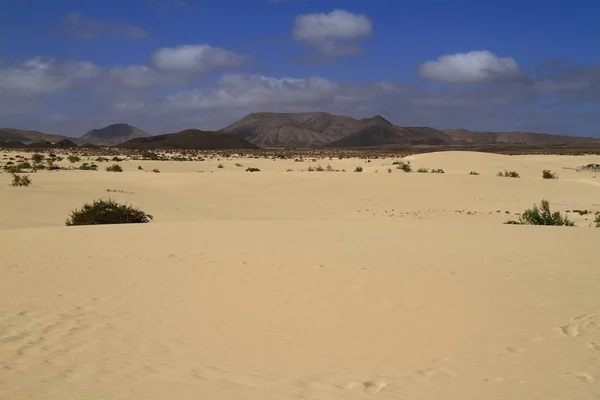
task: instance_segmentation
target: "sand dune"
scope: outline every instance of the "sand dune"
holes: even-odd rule
[[[191,162],[123,161],[124,173],[80,171],[38,172],[30,188],[12,188],[7,174],[0,174],[0,390],[2,399],[343,399],[592,399],[600,393],[600,266],[598,252],[600,229],[589,228],[592,217],[569,213],[577,228],[502,225],[504,221],[545,196],[557,210],[587,209],[600,212],[600,176],[567,168],[598,161],[598,157],[508,156],[466,153],[436,153],[409,157],[415,167],[444,168],[446,174],[386,173],[394,160],[322,160],[305,162],[240,159]],[[68,211],[102,195],[135,203],[155,216],[155,222],[143,225],[64,227]],[[299,172],[319,163],[349,172]],[[520,171],[521,179],[497,178],[494,173],[506,169]],[[542,181],[541,168],[558,172],[559,180]],[[138,165],[162,170],[160,174],[136,170]],[[260,167],[260,173],[242,172],[250,165]],[[365,172],[351,172],[359,164]]]

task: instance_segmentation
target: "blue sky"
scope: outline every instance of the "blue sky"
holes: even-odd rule
[[[399,125],[486,130],[522,130],[600,136],[600,23],[600,4],[594,1],[480,0],[286,0],[124,0],[0,0],[0,126],[76,135],[114,122],[128,122],[152,133],[172,132],[186,128],[217,129],[253,111],[325,111],[360,117],[380,114]]]

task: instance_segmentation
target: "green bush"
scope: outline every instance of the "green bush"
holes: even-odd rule
[[[432,168],[431,173],[442,173],[442,174],[446,172],[442,169],[433,169]]]
[[[509,171],[505,170],[503,174],[503,172],[500,172],[496,175],[500,177],[501,177],[520,178],[520,174],[514,171]]]
[[[34,163],[35,164],[39,164],[43,162],[44,161],[44,157],[42,154],[36,153],[34,154],[33,154],[31,158]]]
[[[128,204],[120,204],[113,200],[100,200],[96,200],[91,204],[86,204],[80,209],[74,210],[66,221],[66,226],[91,225],[116,224],[145,223],[150,222],[154,217]]]
[[[96,171],[98,168],[98,166],[94,164],[84,163],[78,168],[81,170],[89,170]]]
[[[69,155],[68,158],[69,162],[72,163],[80,162],[81,160],[81,158],[75,155]]]
[[[25,186],[26,187],[30,185],[32,181],[28,175],[21,176],[14,173],[12,173],[12,177],[13,179],[11,185],[17,187],[21,187]]]
[[[151,151],[143,151],[141,155],[143,159],[158,160],[160,160],[160,156],[156,153]]]
[[[553,173],[549,170],[543,170],[542,175],[543,179],[558,179],[558,177],[556,173]]]
[[[355,168],[354,172],[363,172],[363,168],[359,166]]]
[[[259,168],[249,167],[246,170],[246,172],[260,172],[260,169]]]
[[[597,214],[594,221],[596,227],[600,228],[600,214]]]
[[[106,171],[113,172],[123,172],[123,170],[121,166],[117,164],[114,164],[106,168]]]
[[[558,212],[551,212],[549,201],[542,199],[539,208],[535,203],[533,208],[525,210],[519,218],[519,224],[526,225],[535,225],[558,226],[574,226],[576,225],[565,216],[564,217]]]
[[[393,163],[393,165],[397,165],[397,169],[400,169],[404,171],[405,172],[410,172],[412,171],[411,162],[409,161],[397,161]]]

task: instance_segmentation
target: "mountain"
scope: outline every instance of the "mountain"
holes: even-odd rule
[[[118,145],[132,139],[139,138],[146,138],[150,136],[149,134],[135,127],[124,123],[114,124],[100,129],[94,129],[85,134],[80,138],[81,142],[104,146]]]
[[[587,137],[581,137],[529,132],[484,132],[472,131],[464,129],[447,129],[443,131],[457,141],[475,144],[516,144],[539,145],[543,146],[573,144],[598,143],[600,139]]]
[[[234,134],[220,131],[204,131],[193,129],[189,129],[176,133],[137,138],[128,141],[117,146],[117,147],[131,149],[168,149],[170,148],[177,149],[212,150],[223,149],[256,149],[257,147],[244,139]]]
[[[349,117],[320,112],[310,112],[308,113],[251,113],[233,124],[221,129],[224,131],[234,133],[254,144],[261,147],[284,147],[288,148],[301,147],[315,147],[322,146],[356,132],[371,124],[391,124],[381,117],[374,119],[357,120]]]
[[[65,139],[73,141],[78,141],[75,139],[70,137],[52,134],[48,134],[37,131],[15,129],[11,128],[0,128],[0,141],[5,142],[20,142],[24,144],[39,143],[49,142],[52,143],[58,142]]]
[[[446,145],[450,144],[454,141],[450,136],[443,132],[432,128],[422,127],[402,127],[391,125],[387,126],[376,125],[368,127],[328,144],[327,147],[348,148],[356,148],[383,147],[393,145],[402,145],[406,146],[413,145]]]
[[[348,148],[391,147],[396,146],[445,146],[502,145],[525,145],[542,147],[547,146],[582,144],[600,144],[600,139],[526,132],[478,132],[461,129],[440,130],[428,127],[409,127],[397,126],[378,115],[372,117],[360,119],[320,112],[296,113],[265,113],[250,113],[237,122],[222,129],[224,131],[233,133],[258,146],[270,148],[323,147]]]

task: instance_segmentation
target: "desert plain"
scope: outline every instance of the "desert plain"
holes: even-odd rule
[[[600,390],[600,229],[594,227],[594,213],[600,211],[600,173],[577,170],[578,166],[600,162],[600,156],[507,155],[467,152],[440,152],[406,156],[415,172],[407,173],[395,168],[396,157],[366,159],[325,157],[278,159],[214,155],[202,161],[123,160],[123,173],[104,171],[112,162],[98,163],[99,171],[64,170],[31,172],[31,187],[10,187],[11,174],[0,173],[0,398],[4,400],[123,399],[253,399],[257,400],[378,399],[418,400],[433,399],[599,399]],[[131,203],[154,216],[149,224],[67,227],[64,222],[72,210],[101,197]],[[552,209],[566,214],[578,227],[504,225],[542,199],[550,200]],[[32,153],[0,152],[0,162],[19,154],[29,158]],[[442,168],[445,174],[417,173],[417,168]],[[495,176],[503,170],[519,172],[519,179]],[[541,179],[544,168],[556,173],[559,179]]]

